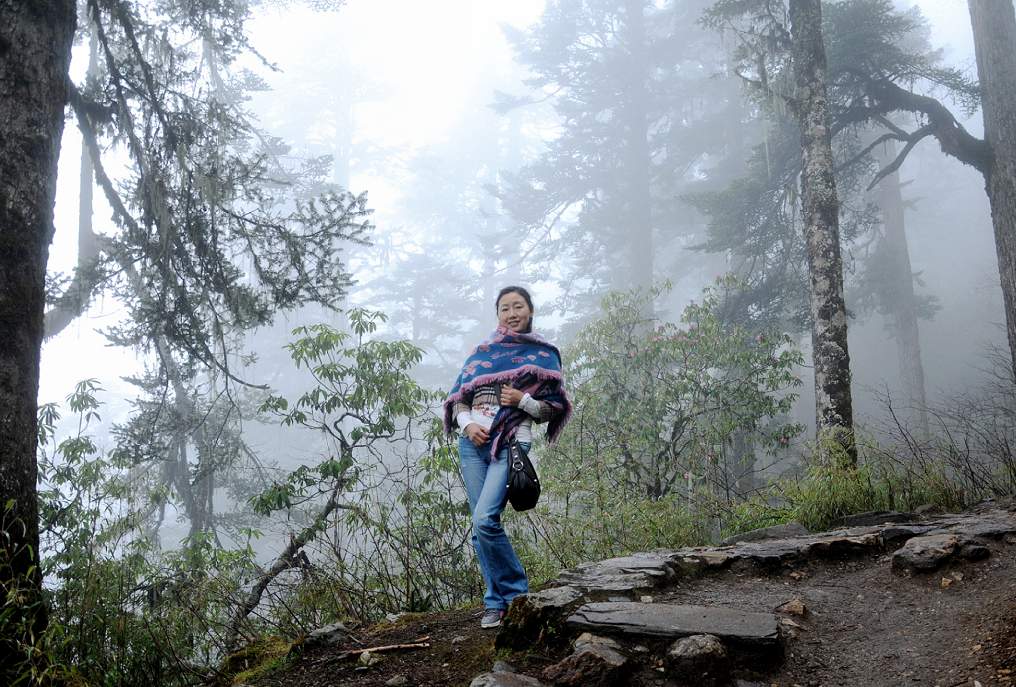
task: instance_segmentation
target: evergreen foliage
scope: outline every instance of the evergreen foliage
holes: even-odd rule
[[[707,238],[698,246],[704,250],[729,252],[740,267],[737,273],[747,286],[744,294],[736,294],[729,313],[740,320],[780,323],[796,331],[807,331],[809,321],[804,248],[799,223],[797,178],[800,172],[799,132],[785,104],[795,96],[790,69],[789,21],[782,2],[754,1],[748,2],[717,2],[703,16],[703,25],[734,36],[733,69],[746,86],[745,92],[768,123],[766,139],[755,147],[747,164],[747,173],[722,190],[689,194],[686,198],[709,218]],[[871,84],[891,84],[918,94],[942,92],[968,112],[975,106],[977,86],[956,69],[942,65],[941,52],[929,47],[927,25],[917,8],[899,12],[889,0],[849,0],[823,5],[823,30],[828,61],[829,97],[838,188],[841,196],[841,239],[845,247],[857,246],[856,256],[870,254],[874,257],[846,270],[856,275],[849,305],[857,315],[872,307],[886,307],[889,295],[872,292],[891,278],[879,270],[898,270],[901,266],[878,259],[885,254],[863,250],[878,239],[879,219],[867,193],[887,170],[878,170],[873,154],[886,140],[897,140],[901,133],[899,109],[872,97]],[[934,300],[924,295],[920,309],[926,316],[934,313]]]
[[[696,229],[678,195],[699,169],[730,142],[730,132],[738,127],[739,107],[733,82],[713,78],[724,58],[718,44],[694,23],[705,3],[557,0],[548,3],[541,20],[527,32],[507,31],[521,61],[533,74],[526,82],[532,92],[521,97],[501,94],[495,105],[502,112],[546,99],[554,106],[558,132],[541,155],[514,174],[506,174],[497,191],[506,210],[523,227],[528,266],[554,265],[551,275],[565,288],[565,297],[556,305],[570,318],[592,313],[605,290],[651,286],[654,276],[668,271],[677,245]],[[694,125],[707,120],[714,126],[708,135]],[[715,125],[730,121],[729,129]]]

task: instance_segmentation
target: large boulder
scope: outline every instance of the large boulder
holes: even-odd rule
[[[559,629],[565,618],[575,610],[584,600],[582,593],[573,587],[566,585],[516,597],[511,604],[495,639],[495,646],[499,648],[524,649],[562,639]]]
[[[911,538],[898,550],[893,554],[891,564],[892,569],[899,572],[930,572],[939,568],[954,556],[960,548],[961,540],[959,535],[948,533],[932,534]]]

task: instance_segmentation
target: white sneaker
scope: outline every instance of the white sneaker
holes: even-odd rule
[[[482,629],[489,629],[498,627],[501,623],[504,615],[504,611],[500,609],[487,608],[484,612],[481,618],[480,624]]]

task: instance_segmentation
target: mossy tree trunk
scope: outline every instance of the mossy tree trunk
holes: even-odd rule
[[[37,433],[37,402],[45,297],[45,278],[49,244],[52,238],[57,166],[62,131],[68,67],[76,19],[74,0],[0,0],[0,333],[0,514],[2,521],[0,588],[5,608],[4,635],[0,643],[0,683],[11,683],[31,644],[46,625],[46,615],[41,599],[41,577],[38,566]]]
[[[810,302],[815,383],[817,433],[822,447],[827,439],[839,443],[845,463],[856,464],[856,448],[854,442],[849,355],[847,343],[847,316],[844,302],[838,219],[839,207],[834,172],[826,80],[826,57],[822,37],[820,0],[791,0],[789,8],[793,49],[792,57],[796,91],[792,106],[800,126],[803,162],[801,178],[804,231],[810,279]]]

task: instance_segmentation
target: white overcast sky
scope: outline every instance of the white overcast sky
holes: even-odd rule
[[[352,0],[336,13],[322,13],[299,7],[282,10],[264,8],[250,26],[252,41],[258,51],[281,68],[281,74],[268,76],[270,81],[285,80],[287,74],[313,63],[326,79],[330,65],[344,54],[355,71],[368,77],[384,95],[383,99],[356,107],[356,137],[387,147],[419,148],[456,134],[451,127],[464,107],[490,101],[487,73],[512,57],[498,27],[501,21],[524,27],[539,17],[543,0]],[[76,381],[85,377],[98,377],[113,393],[129,395],[133,388],[119,381],[119,376],[137,371],[138,362],[130,352],[108,348],[93,329],[114,321],[118,314],[115,301],[102,301],[44,348],[40,402],[63,400]],[[51,270],[69,271],[75,259],[79,136],[69,118],[60,164],[55,239],[51,249]],[[932,24],[932,43],[944,48],[947,62],[974,70],[973,53],[966,0],[922,0],[917,3]],[[352,179],[351,187],[370,190],[371,204],[379,208],[378,219],[384,218],[383,207],[397,196],[398,191],[381,177]],[[97,230],[108,226],[109,208],[96,204]],[[83,68],[78,54],[73,71],[77,74]],[[318,46],[316,54],[307,55],[307,46]],[[980,130],[979,120],[971,123],[971,129]],[[286,113],[284,106],[271,111]]]

